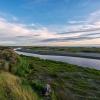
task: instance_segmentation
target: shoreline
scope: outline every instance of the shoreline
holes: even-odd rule
[[[67,52],[69,53],[65,53],[51,52],[37,51],[35,51],[27,49],[20,49],[15,51],[18,51],[28,53],[30,53],[42,55],[46,55],[59,56],[65,56],[74,57],[87,58],[100,60],[100,54],[98,53],[71,53]]]

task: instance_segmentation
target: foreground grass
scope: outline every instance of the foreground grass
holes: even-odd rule
[[[0,74],[0,100],[38,100],[37,95],[36,96],[35,92],[33,92],[31,88],[28,84],[26,86],[25,81],[23,81],[19,78],[7,72],[1,71]]]
[[[46,60],[42,60],[38,58],[22,56],[20,58],[20,64],[19,62],[16,68],[17,68],[16,75],[20,76],[21,78],[25,78],[29,83],[30,85],[38,94],[40,97],[42,87],[47,83],[49,82],[51,84],[52,88],[51,100],[100,100],[100,71],[94,69],[84,68],[73,65],[68,64],[59,62]]]

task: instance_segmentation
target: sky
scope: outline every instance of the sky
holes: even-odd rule
[[[100,0],[0,0],[0,45],[24,45],[29,46],[33,45],[38,46],[99,46],[100,44]]]

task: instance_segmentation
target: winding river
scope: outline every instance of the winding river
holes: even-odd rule
[[[62,56],[48,55],[43,55],[31,53],[28,53],[15,50],[16,53],[20,55],[30,56],[33,57],[31,56],[36,57],[38,57],[42,59],[46,59],[50,60],[63,62],[76,65],[84,67],[94,68],[100,70],[100,60],[87,58],[74,57],[66,56]]]

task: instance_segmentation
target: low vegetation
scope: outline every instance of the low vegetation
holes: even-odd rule
[[[12,50],[8,48],[0,48],[0,100],[38,100],[38,97],[31,87],[26,80],[14,75],[15,72],[17,68],[16,67],[17,63],[19,63],[19,59],[20,57]]]
[[[35,51],[39,51],[44,52],[42,51],[51,52],[66,52],[64,53],[68,52],[75,53],[79,52],[77,53],[82,52],[95,53],[100,53],[100,47],[25,47]]]
[[[9,71],[7,70],[12,71],[10,70],[14,69],[14,65],[18,62],[19,62],[19,56],[12,50],[6,47],[5,48],[3,47],[1,48],[0,49],[0,69],[4,70],[2,69]]]
[[[84,68],[73,65],[63,63],[59,62],[52,61],[46,60],[42,60],[38,58],[31,57],[21,56],[20,62],[21,62],[19,66],[18,67],[16,74],[23,78],[27,79],[30,84],[39,95],[41,91],[43,85],[49,82],[51,84],[52,88],[52,92],[53,92],[51,96],[52,99],[50,100],[99,100],[100,98],[100,71],[94,69]]]
[[[55,61],[45,60],[33,57],[21,56],[18,55],[10,49],[6,49],[8,48],[1,50],[0,54],[0,69],[0,100],[44,100],[48,100],[48,98],[42,95],[41,92],[46,83],[50,84],[51,88],[52,88],[52,92],[50,95],[49,100],[100,100],[100,71],[98,70],[88,68],[84,68],[74,65],[64,63]],[[6,70],[6,63],[8,63],[7,66],[8,66]],[[4,51],[8,53],[1,53],[1,52],[5,52]],[[13,58],[13,60],[11,59],[9,58]],[[3,62],[4,64],[1,63]]]

